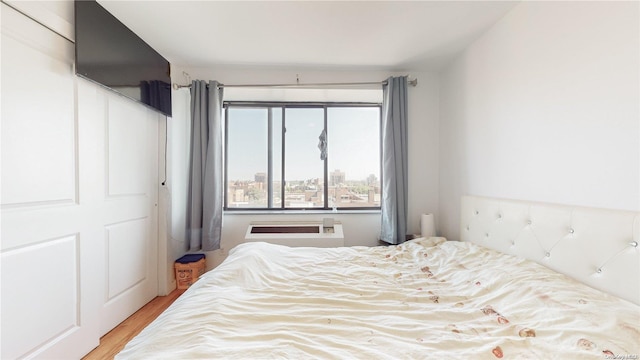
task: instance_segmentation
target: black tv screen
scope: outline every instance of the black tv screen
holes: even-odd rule
[[[95,1],[87,1],[75,0],[75,49],[76,71],[78,75],[102,85],[149,106],[168,116],[172,115],[171,102],[170,65],[168,61],[99,4]]]

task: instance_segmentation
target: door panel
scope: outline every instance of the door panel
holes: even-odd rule
[[[1,258],[3,270],[2,275],[2,288],[7,290],[2,292],[2,324],[29,324],[38,326],[2,328],[2,341],[11,345],[8,350],[3,349],[3,358],[16,358],[38,347],[78,330],[80,310],[79,305],[79,250],[78,233],[61,238],[46,240],[36,244],[3,252]],[[47,302],[42,301],[43,294],[47,294]]]
[[[105,144],[103,153],[105,194],[104,203],[104,231],[103,246],[105,254],[104,304],[101,313],[100,334],[107,332],[157,295],[157,221],[158,115],[126,98],[106,92],[104,99],[104,110]]]
[[[146,276],[147,262],[145,257],[147,249],[148,229],[148,218],[130,220],[117,224],[106,226],[107,281],[107,301],[111,300],[145,280]]]
[[[158,123],[163,117],[139,104],[75,76],[73,69],[73,44],[2,3],[2,28],[1,167],[2,187],[0,201],[2,219],[0,252],[1,292],[1,343],[0,358],[46,358],[69,359],[80,358],[98,345],[100,337],[157,295],[157,216]]]
[[[73,62],[73,46],[61,38],[52,35],[23,19],[13,10],[3,4],[2,49],[2,191],[2,208],[10,206],[20,207],[45,204],[74,203],[76,194],[75,113]],[[22,40],[30,34],[36,37],[45,37],[59,46],[58,51],[43,52],[38,42]],[[18,35],[6,29],[12,25],[26,27],[29,31]],[[16,69],[30,69],[27,71],[16,71]]]
[[[92,210],[80,201],[80,193],[93,190],[79,182],[79,142],[77,121],[76,80],[73,70],[73,45],[2,3],[2,112],[1,116],[2,188],[0,203],[2,209],[1,278],[2,294],[2,343],[0,357],[9,359],[19,357],[78,358],[98,344],[99,299],[96,295],[99,269],[91,268],[98,258],[90,243]]]
[[[108,186],[107,193],[109,197],[139,195],[148,196],[150,179],[149,148],[149,134],[153,131],[152,126],[153,120],[148,120],[148,110],[124,98],[109,97],[108,105],[107,123],[108,131],[107,151],[108,165],[106,170],[108,175]]]

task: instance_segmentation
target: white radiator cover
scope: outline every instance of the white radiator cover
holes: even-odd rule
[[[322,248],[335,247],[340,247],[344,246],[344,235],[341,223],[334,223],[333,232],[329,232],[329,230],[325,228],[321,222],[253,222],[248,226],[245,237],[245,242],[253,242],[260,241],[269,243],[294,247],[318,247]],[[319,233],[252,233],[253,226],[267,227],[271,226],[276,227],[284,227],[317,226],[321,229]]]

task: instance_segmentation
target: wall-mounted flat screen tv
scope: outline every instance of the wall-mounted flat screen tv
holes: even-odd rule
[[[172,115],[171,102],[170,65],[168,61],[99,4],[95,1],[87,1],[75,0],[75,48],[76,74],[145,104],[168,116]]]

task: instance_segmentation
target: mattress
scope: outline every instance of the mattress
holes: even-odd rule
[[[446,241],[442,238],[419,238],[394,247],[293,248],[265,243],[248,243],[237,246],[220,266],[204,275],[162,314],[127,345],[115,359],[348,359],[495,359],[500,358],[523,359],[604,359],[640,354],[640,306],[593,289],[533,262],[501,253],[467,242]]]

